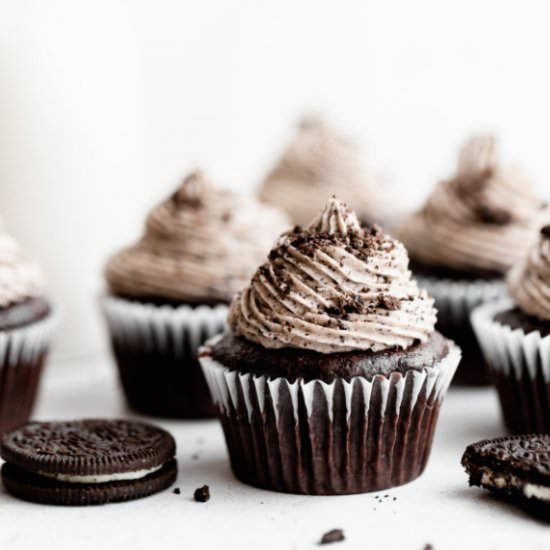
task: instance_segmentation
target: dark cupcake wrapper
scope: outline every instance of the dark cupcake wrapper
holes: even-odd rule
[[[434,299],[438,314],[437,329],[446,336],[454,340],[460,347],[462,351],[462,361],[453,380],[453,384],[473,386],[487,385],[489,381],[486,365],[470,321],[470,316],[473,310],[482,303],[490,302],[507,297],[507,293],[504,281],[493,281],[481,279],[467,280],[455,280],[443,278],[420,276],[416,278],[420,287],[425,288]]]
[[[15,329],[0,331],[0,434],[8,431],[28,421],[32,411],[39,385],[42,369],[57,320],[57,313],[52,310],[46,318]]]
[[[515,433],[550,433],[550,336],[542,337],[539,331],[526,333],[521,329],[513,329],[494,320],[495,315],[513,307],[513,302],[507,298],[480,306],[473,311],[471,318],[474,329],[489,367],[491,378],[498,392],[501,408],[505,422],[509,430]]]
[[[132,408],[145,414],[185,418],[202,418],[215,416],[216,412],[196,356],[199,346],[211,337],[224,331],[228,307],[224,305],[192,307],[188,305],[177,306],[146,304],[106,295],[102,300],[102,307],[108,324],[112,345],[125,395]]]
[[[209,350],[210,341],[200,352],[199,358],[221,420],[234,473],[241,480],[252,485],[281,492],[324,495],[369,492],[407,483],[421,474],[427,462],[441,402],[446,392],[460,358],[460,349],[453,344],[448,355],[435,366],[421,371],[410,371],[405,374],[393,373],[388,377],[377,375],[371,381],[360,377],[328,383],[318,380],[306,382],[300,379],[292,383],[283,378],[270,378],[232,371],[212,359]]]

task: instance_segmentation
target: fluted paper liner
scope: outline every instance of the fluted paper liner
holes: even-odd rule
[[[0,434],[25,423],[30,417],[38,389],[42,368],[45,360],[56,322],[56,313],[52,311],[43,319],[15,329],[0,331]]]
[[[506,299],[482,305],[473,311],[471,319],[473,326],[490,369],[491,377],[498,391],[500,403],[506,425],[513,433],[550,433],[550,335],[543,338],[538,330],[526,334],[521,328],[513,329],[494,320],[495,315],[515,306],[511,300]]]
[[[196,356],[199,346],[211,337],[224,331],[228,308],[224,305],[210,306],[202,305],[195,307],[184,305],[177,306],[146,304],[108,296],[101,301],[107,322],[123,388],[130,405],[137,410],[148,414],[177,417],[206,417],[215,415],[215,410]]]
[[[406,483],[421,474],[426,464],[441,403],[460,359],[460,349],[452,343],[449,354],[435,366],[421,371],[409,371],[404,375],[395,371],[388,377],[377,375],[370,381],[361,377],[327,383],[320,380],[304,382],[301,378],[292,383],[283,378],[270,378],[232,371],[212,359],[208,348],[212,341],[199,352],[199,358],[222,422],[232,466],[237,477],[246,483],[277,491],[306,494],[344,494],[374,491]]]
[[[457,384],[478,386],[489,384],[486,365],[470,322],[471,312],[480,304],[501,299],[507,296],[506,287],[504,281],[479,279],[471,280],[456,280],[418,275],[417,280],[420,287],[425,288],[435,300],[435,305],[438,311],[438,318],[437,329],[445,335],[454,340],[462,348],[462,360],[453,381]]]

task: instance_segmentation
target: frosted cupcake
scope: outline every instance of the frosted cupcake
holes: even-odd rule
[[[213,414],[213,408],[205,382],[195,356],[199,345],[211,336],[224,330],[228,302],[244,286],[259,261],[263,258],[281,229],[289,226],[286,217],[276,209],[262,205],[255,198],[214,188],[202,173],[191,173],[170,197],[152,209],[148,216],[143,237],[135,244],[116,253],[107,263],[105,274],[109,292],[103,303],[123,387],[130,405],[140,412],[157,415],[181,417],[205,417]]]
[[[472,315],[473,325],[487,360],[494,383],[498,391],[502,411],[507,426],[513,433],[550,433],[550,226],[545,226],[540,233],[539,241],[531,248],[527,257],[510,271],[508,278],[508,290],[513,301],[503,300],[486,304],[476,309]]]
[[[356,147],[341,137],[318,118],[306,118],[300,124],[296,136],[278,162],[264,180],[258,195],[263,201],[277,206],[288,212],[294,224],[305,225],[317,214],[332,195],[337,195],[354,209],[361,221],[383,223],[389,219],[390,213],[396,211],[394,199],[392,208],[386,189],[387,185],[365,171]]]
[[[500,166],[498,159],[495,140],[492,136],[479,136],[467,141],[460,153],[455,175],[437,185],[423,208],[408,219],[399,230],[398,234],[410,252],[412,270],[436,301],[438,312],[438,330],[454,339],[462,348],[463,360],[455,378],[458,383],[478,385],[487,383],[486,369],[469,320],[470,313],[477,305],[506,295],[503,278],[508,269],[521,260],[530,244],[536,241],[538,229],[550,215],[543,202],[535,193],[529,180],[516,168]]]
[[[458,347],[434,330],[436,315],[432,299],[411,279],[405,247],[375,227],[361,228],[357,216],[342,203],[331,198],[322,213],[305,228],[285,233],[246,287],[233,300],[229,315],[229,331],[223,336],[209,341],[198,354],[221,419],[233,469],[238,478],[253,485],[282,492],[310,494],[344,494],[378,490],[406,483],[420,475],[427,461],[441,403],[461,356]]]
[[[0,228],[0,434],[27,422],[32,411],[40,379],[53,331],[54,315],[49,301],[46,297],[43,274],[36,264],[22,254],[16,242]]]

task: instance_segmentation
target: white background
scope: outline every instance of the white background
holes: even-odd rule
[[[550,126],[549,13],[548,1],[352,1],[95,0],[0,0],[0,215],[28,252],[45,266],[53,297],[65,312],[54,353],[74,369],[50,368],[38,412],[40,418],[122,414],[121,396],[106,357],[79,361],[106,348],[95,297],[102,291],[101,269],[108,253],[138,237],[147,208],[170,192],[187,169],[201,164],[222,185],[252,190],[288,140],[297,119],[305,112],[320,112],[360,144],[372,169],[392,177],[399,189],[395,199],[412,208],[420,203],[435,181],[450,172],[460,140],[473,131],[491,129],[502,138],[506,158],[523,165],[543,192],[550,195],[549,130]],[[0,537],[8,548],[28,548],[39,544],[67,548],[129,547],[233,548],[240,537],[254,546],[260,532],[267,548],[312,548],[325,530],[343,526],[349,540],[341,548],[419,548],[427,541],[440,548],[544,548],[546,530],[509,506],[496,504],[477,490],[469,490],[458,460],[467,442],[500,432],[501,425],[491,391],[453,392],[447,399],[427,473],[417,482],[390,492],[399,499],[375,508],[373,495],[317,499],[279,495],[245,488],[230,476],[218,424],[166,423],[178,439],[182,497],[167,493],[126,505],[79,509],[50,508],[19,502],[0,492]],[[193,489],[204,482],[213,485],[213,500],[203,507],[188,500]],[[195,463],[190,459],[202,439],[203,459]]]
[[[0,0],[0,215],[29,252],[45,265],[54,299],[64,310],[63,336],[56,345],[57,356],[93,353],[104,347],[95,298],[102,289],[101,269],[108,253],[138,236],[146,210],[171,190],[188,168],[201,165],[222,185],[252,190],[287,142],[297,119],[305,112],[320,112],[360,143],[372,168],[392,178],[409,205],[417,205],[436,180],[450,171],[459,141],[472,131],[490,129],[502,137],[506,157],[523,165],[542,188],[549,188],[550,168],[548,161],[550,102],[548,3],[543,1],[352,1],[94,0]]]

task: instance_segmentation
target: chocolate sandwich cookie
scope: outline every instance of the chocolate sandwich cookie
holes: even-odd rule
[[[512,436],[480,441],[467,447],[461,462],[469,476],[470,485],[476,485],[490,490],[523,507],[536,516],[550,522],[550,434],[541,435],[526,435]]]
[[[64,505],[87,505],[130,500],[147,496],[169,487],[176,479],[175,441],[169,433],[162,429],[145,423],[123,420],[109,420],[94,419],[88,420],[61,422],[32,422],[5,435],[0,448],[0,454],[6,462],[2,468],[2,480],[7,490],[15,496],[33,502]]]

